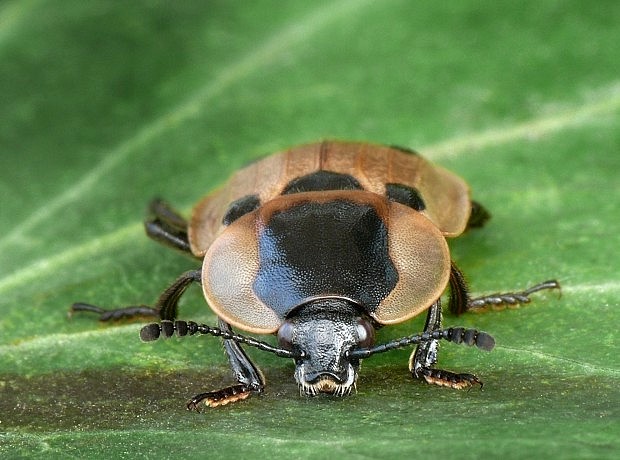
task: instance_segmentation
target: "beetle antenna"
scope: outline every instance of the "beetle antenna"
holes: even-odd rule
[[[265,342],[246,336],[226,331],[216,327],[211,327],[205,324],[198,324],[192,321],[175,321],[163,320],[159,323],[152,323],[145,326],[141,329],[140,334],[141,340],[147,342],[156,340],[160,338],[169,338],[173,335],[175,330],[178,337],[197,334],[217,336],[227,340],[232,340],[239,343],[255,347],[261,350],[273,353],[280,357],[290,358],[294,359],[301,358],[302,354],[273,346]]]
[[[397,339],[368,348],[363,348],[350,351],[349,356],[354,359],[363,359],[377,353],[381,353],[415,344],[432,340],[446,340],[455,343],[470,346],[474,345],[483,350],[490,351],[495,347],[495,339],[490,335],[484,332],[473,329],[468,329],[461,327],[445,329],[436,330]]]

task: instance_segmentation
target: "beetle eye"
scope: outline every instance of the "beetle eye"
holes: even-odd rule
[[[277,337],[279,345],[284,349],[292,351],[293,349],[292,338],[294,329],[294,325],[289,321],[285,321],[278,330]]]
[[[375,330],[372,324],[367,320],[363,318],[359,318],[357,323],[356,328],[358,339],[357,345],[362,348],[366,348],[370,347],[374,344],[375,340]]]

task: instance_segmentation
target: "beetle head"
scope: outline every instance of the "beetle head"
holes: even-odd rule
[[[280,346],[297,354],[295,377],[301,392],[310,395],[325,393],[341,396],[348,395],[354,387],[361,360],[350,358],[349,353],[352,349],[370,347],[374,342],[374,328],[370,321],[363,316],[352,302],[341,298],[321,298],[302,305],[293,311],[278,330],[278,339]]]

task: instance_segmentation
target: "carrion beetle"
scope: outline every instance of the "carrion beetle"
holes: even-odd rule
[[[71,311],[91,311],[104,321],[136,316],[157,316],[161,321],[142,327],[141,338],[147,342],[162,337],[208,334],[221,337],[237,384],[197,395],[188,402],[188,409],[226,404],[264,391],[264,377],[240,346],[249,345],[296,361],[295,378],[303,395],[323,393],[344,396],[354,389],[361,360],[374,354],[417,344],[408,363],[412,377],[434,384],[459,389],[482,383],[475,375],[435,369],[440,339],[491,350],[495,339],[485,332],[457,327],[442,329],[441,294],[449,288],[449,310],[456,314],[496,305],[529,303],[532,292],[560,287],[556,280],[546,281],[523,291],[470,298],[462,273],[451,260],[446,238],[460,235],[469,228],[482,226],[490,214],[469,196],[469,188],[461,178],[406,149],[361,143],[321,142],[294,148],[265,158],[235,173],[225,186],[197,203],[189,222],[162,200],[153,200],[145,226],[148,236],[203,261],[201,269],[186,272],[164,291],[154,306],[134,306],[111,310],[84,303],[73,304]],[[206,301],[219,319],[218,328],[177,319],[177,302],[191,283],[201,284]],[[400,323],[428,311],[423,333],[375,345],[375,330],[382,326]],[[233,332],[232,327],[256,334],[277,334],[278,346]]]

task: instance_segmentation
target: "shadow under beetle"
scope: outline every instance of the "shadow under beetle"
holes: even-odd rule
[[[457,314],[490,306],[528,303],[533,292],[560,287],[556,281],[547,281],[523,291],[470,298],[463,276],[450,257],[446,237],[456,237],[469,228],[482,226],[490,216],[482,206],[470,199],[468,186],[462,179],[406,149],[361,143],[323,142],[297,147],[265,158],[237,172],[225,186],[197,203],[189,223],[162,200],[153,200],[145,227],[149,237],[202,260],[202,269],[186,272],[162,293],[155,306],[132,306],[109,311],[86,303],[75,303],[70,310],[96,312],[102,321],[138,316],[156,316],[162,321],[142,327],[141,340],[150,341],[163,337],[205,334],[221,337],[237,384],[197,395],[188,402],[188,409],[198,410],[200,404],[212,407],[247,398],[252,392],[262,393],[266,381],[240,345],[244,344],[296,361],[295,378],[302,393],[310,396],[322,393],[347,396],[355,386],[361,360],[374,354],[417,344],[408,364],[413,377],[433,384],[460,389],[482,382],[470,373],[456,373],[435,368],[440,339],[489,351],[495,344],[493,337],[485,332],[457,327],[442,329],[441,294],[449,287],[449,310]],[[201,284],[206,300],[219,319],[218,327],[177,320],[177,301],[192,283]],[[428,311],[423,333],[375,345],[375,330],[382,326],[400,323]],[[278,346],[232,332],[232,327],[257,334],[277,334]]]

